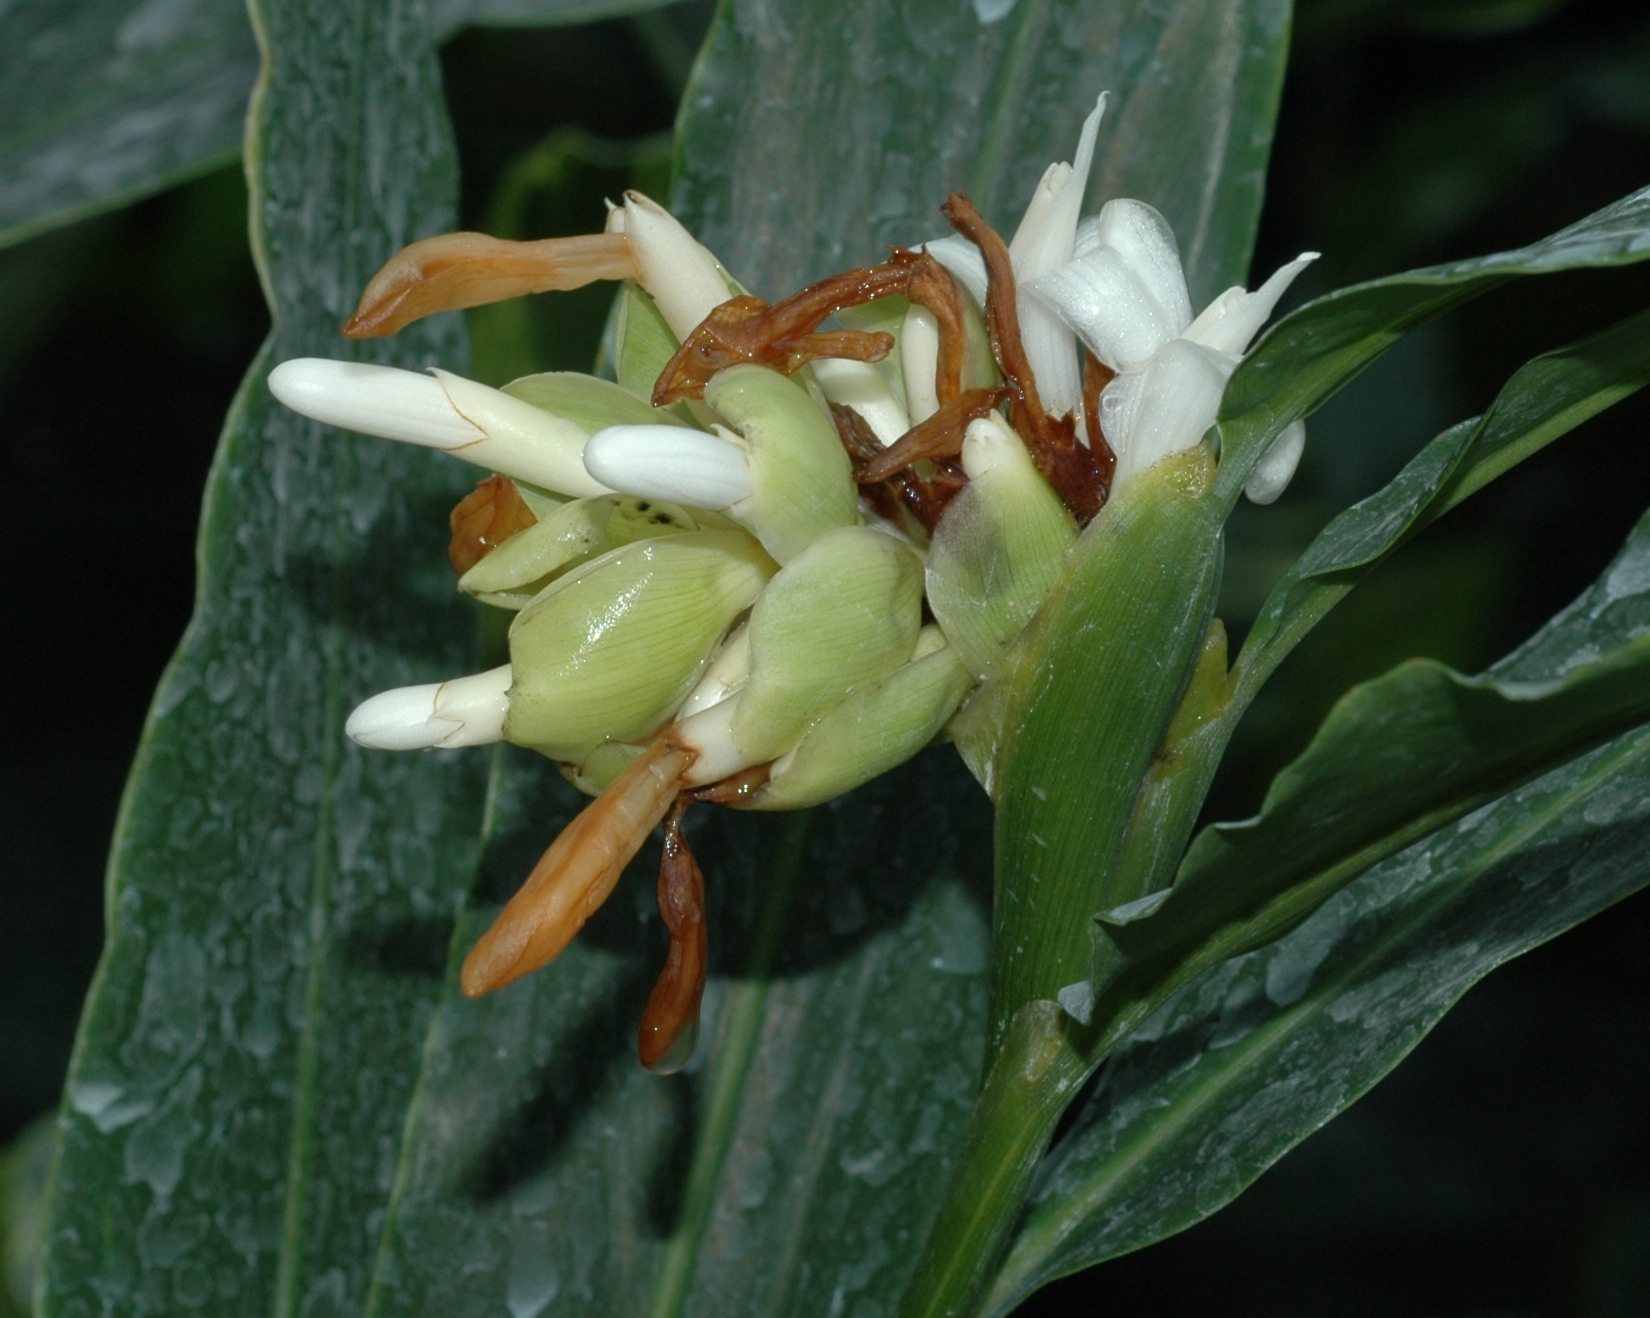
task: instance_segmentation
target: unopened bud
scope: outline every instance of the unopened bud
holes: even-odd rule
[[[269,374],[268,385],[275,398],[296,412],[325,424],[383,438],[449,451],[472,445],[485,438],[484,433],[456,409],[439,381],[426,374],[384,366],[302,357],[281,363]]]
[[[730,730],[750,764],[764,763],[793,749],[808,726],[860,684],[877,680],[911,658],[921,624],[922,570],[919,558],[902,540],[867,527],[845,527],[826,532],[782,570],[769,584],[753,607],[748,627],[752,653],[750,678],[740,694]]]
[[[587,435],[580,427],[499,391],[441,370],[431,376],[395,368],[319,359],[296,359],[277,366],[268,379],[272,394],[284,404],[313,419],[363,433],[441,450],[498,473],[577,497],[610,492],[589,477],[580,458]]]
[[[812,373],[822,392],[830,402],[851,407],[864,419],[884,447],[892,446],[911,426],[903,401],[897,399],[880,371],[872,363],[820,357],[811,363]]]
[[[1054,587],[1078,531],[1062,501],[1035,468],[1018,436],[993,414],[968,425],[961,459],[970,481],[948,509],[933,538],[926,571],[930,608],[964,664],[981,679],[999,670],[1010,647]]]
[[[1283,430],[1254,467],[1244,487],[1246,497],[1252,502],[1263,505],[1272,503],[1283,493],[1293,476],[1303,453],[1306,434],[1304,422],[1297,419]]]
[[[734,296],[717,260],[669,212],[642,194],[631,189],[625,196],[623,230],[629,241],[639,283],[649,293],[677,340],[684,339],[716,306]]]
[[[510,741],[538,749],[558,761],[581,762],[602,740],[642,741],[660,726],[690,692],[712,652],[735,618],[751,605],[776,567],[753,539],[741,532],[693,532],[640,541],[602,555],[556,579],[516,619],[509,634],[514,676],[506,734]]]
[[[725,510],[750,497],[752,482],[745,452],[738,444],[708,433],[677,426],[647,424],[611,426],[595,434],[586,446],[583,459],[590,476],[599,483],[640,497],[659,499],[711,510]]]
[[[513,679],[510,664],[487,672],[439,683],[393,689],[374,696],[357,707],[346,722],[345,733],[362,746],[385,750],[446,749],[490,744],[501,740],[508,706],[507,692]]]

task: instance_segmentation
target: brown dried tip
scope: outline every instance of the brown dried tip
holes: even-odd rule
[[[451,536],[448,548],[448,558],[453,570],[461,576],[495,548],[517,532],[533,526],[537,520],[522,498],[514,482],[502,476],[494,475],[483,480],[453,508],[449,518]]]
[[[928,461],[929,473],[926,477],[910,467],[899,468],[882,480],[870,480],[865,474],[868,467],[907,439],[912,432],[889,449],[884,449],[865,419],[849,405],[829,404],[839,437],[851,458],[861,494],[879,515],[897,524],[904,508],[932,535],[948,506],[968,481],[958,466],[942,459]],[[960,451],[960,439],[954,451]]]
[[[915,253],[896,250],[890,261],[877,266],[846,271],[815,284],[772,306],[753,296],[736,297],[716,307],[689,335],[658,377],[652,401],[660,407],[685,398],[701,398],[710,379],[722,369],[740,363],[762,364],[789,376],[815,358],[828,357],[870,362],[882,359],[894,348],[892,334],[851,330],[815,331],[833,313],[892,293],[905,291],[919,256]]]
[[[413,243],[394,256],[369,283],[355,312],[342,328],[346,338],[369,338],[390,335],[414,321],[437,312],[474,307],[532,293],[579,288],[596,281],[634,278],[636,269],[624,234],[598,234],[524,242],[505,241],[481,233],[457,232]]]
[[[954,400],[961,391],[962,369],[966,351],[966,330],[962,305],[954,280],[947,270],[925,251],[913,268],[907,289],[907,296],[913,304],[925,307],[937,318],[939,336],[939,347],[935,381],[937,398],[942,406]]]
[[[1081,521],[1091,520],[1105,502],[1110,482],[1102,477],[1101,457],[1078,441],[1073,416],[1052,417],[1044,410],[1020,333],[1016,283],[1008,247],[999,234],[978,214],[965,192],[953,193],[941,209],[954,228],[978,247],[986,265],[988,280],[985,317],[995,356],[1011,391],[1011,422],[1026,443],[1033,462]]]
[[[986,415],[1011,396],[1008,388],[971,390],[958,395],[927,419],[911,429],[895,443],[871,458],[855,476],[862,483],[872,483],[884,480],[913,463],[925,459],[950,458],[961,454],[967,424]]]
[[[657,885],[658,910],[670,936],[667,959],[645,1006],[638,1035],[638,1055],[643,1066],[658,1074],[672,1074],[685,1066],[694,1051],[708,958],[703,875],[682,833],[682,822],[690,797],[679,795],[665,820],[663,851]]]
[[[554,960],[611,893],[624,868],[676,800],[682,775],[693,762],[693,753],[671,747],[661,736],[564,829],[490,928],[468,953],[461,972],[461,989],[467,997],[480,997]]]

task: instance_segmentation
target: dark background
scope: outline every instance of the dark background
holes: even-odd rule
[[[55,1106],[82,997],[99,954],[104,853],[150,693],[190,615],[197,503],[224,411],[268,323],[245,243],[245,193],[238,169],[225,169],[136,206],[0,252],[0,546],[8,585],[0,649],[6,751],[0,776],[0,1141]],[[1180,1237],[1047,1289],[1026,1312],[1152,1315],[1650,1315],[1650,894],[1643,894],[1493,975],[1374,1093],[1283,1161],[1234,1206]],[[1302,0],[1255,269],[1262,275],[1304,248],[1324,251],[1302,295],[1409,266],[1515,246],[1538,237],[1650,180],[1650,18],[1604,2]],[[1341,690],[1416,653],[1474,671],[1518,642],[1594,577],[1650,502],[1650,402],[1640,396],[1604,414],[1478,496],[1372,577],[1292,659],[1278,684],[1291,701],[1262,700],[1246,722],[1210,806],[1222,818],[1248,812]],[[463,224],[521,237],[598,228],[602,197],[634,179],[661,193],[666,142],[703,4],[638,19],[549,32],[465,32],[443,54],[464,171]],[[1517,364],[1646,305],[1650,280],[1633,271],[1549,277],[1487,297],[1397,347],[1313,420],[1303,472],[1280,504],[1235,518],[1224,616],[1240,633],[1271,580],[1332,513],[1381,484],[1436,430],[1481,410]],[[606,305],[599,294],[487,313],[473,323],[480,378],[589,365]],[[527,329],[533,362],[504,345]]]

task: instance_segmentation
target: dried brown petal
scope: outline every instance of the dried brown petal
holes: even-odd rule
[[[828,357],[870,362],[884,358],[895,346],[892,334],[852,330],[816,332],[819,325],[837,311],[906,289],[918,254],[896,250],[890,261],[878,266],[849,270],[819,282],[772,306],[753,296],[736,297],[716,307],[690,335],[659,376],[652,399],[657,407],[683,399],[702,397],[707,382],[722,369],[741,362],[763,365],[790,375],[815,358]]]
[[[502,476],[495,475],[483,480],[453,508],[449,518],[451,536],[448,548],[449,561],[454,570],[461,576],[495,548],[517,532],[533,526],[537,520],[522,498],[514,482]]]
[[[600,280],[619,280],[636,277],[628,241],[622,233],[585,235],[516,243],[473,232],[455,232],[413,243],[394,256],[369,283],[352,318],[342,327],[346,338],[370,338],[392,334],[412,322],[436,312],[468,308],[533,293],[575,289]]]
[[[662,736],[647,748],[612,784],[562,831],[494,923],[468,953],[461,972],[461,988],[466,997],[479,997],[553,961],[609,896],[625,866],[678,797],[681,777],[693,763],[693,753],[671,747]]]
[[[915,462],[925,459],[951,458],[961,453],[966,430],[969,423],[986,415],[1011,396],[1007,389],[981,390],[958,395],[933,415],[910,430],[895,443],[867,461],[856,477],[863,484],[884,480]]]
[[[668,957],[645,1006],[638,1035],[638,1054],[643,1067],[660,1074],[678,1071],[690,1058],[695,1041],[708,961],[703,875],[682,831],[682,820],[690,798],[679,795],[664,823],[664,845],[657,885],[658,908],[669,935]]]

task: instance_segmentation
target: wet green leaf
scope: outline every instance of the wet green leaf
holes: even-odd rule
[[[260,56],[243,0],[17,0],[0,11],[0,246],[139,198],[232,159],[242,148],[249,96],[257,76]],[[649,7],[661,0],[433,0],[429,19],[439,41],[469,23],[526,25],[581,22]]]
[[[1176,866],[1231,735],[1258,692],[1286,656],[1363,577],[1434,520],[1521,461],[1650,381],[1650,315],[1647,311],[1584,340],[1533,359],[1512,376],[1485,414],[1457,424],[1436,437],[1385,487],[1333,519],[1271,590],[1217,699],[1169,755],[1159,755],[1152,782],[1134,811],[1124,852],[1125,866],[1142,871],[1134,889],[1148,893],[1165,885]]]
[[[989,1311],[1000,1315],[1048,1280],[1182,1230],[1225,1204],[1289,1149],[1353,1101],[1396,1065],[1473,983],[1501,963],[1573,926],[1650,881],[1650,732],[1640,729],[1555,770],[1386,860],[1337,894],[1278,942],[1214,967],[1167,1002],[1124,1042],[1072,1132],[1044,1163],[1029,1215],[993,1293]],[[1650,523],[1648,518],[1595,586],[1488,674],[1503,683],[1550,683],[1650,634]]]
[[[45,1314],[121,1313],[353,1311],[361,1304],[423,1035],[438,993],[445,939],[474,867],[483,773],[463,758],[370,755],[344,740],[341,721],[354,702],[383,687],[463,672],[473,666],[474,613],[455,593],[443,559],[443,512],[469,478],[439,455],[328,431],[273,404],[262,381],[273,362],[301,354],[364,355],[381,362],[463,364],[464,346],[452,317],[429,321],[400,338],[353,350],[336,332],[364,280],[401,244],[451,226],[457,181],[435,61],[419,14],[379,0],[273,0],[256,8],[273,56],[254,123],[253,238],[276,326],[233,406],[205,497],[197,613],[156,697],[120,816],[109,877],[108,940],[71,1063],[43,1260]]]
[[[1222,449],[1219,489],[1228,502],[1235,501],[1256,461],[1288,423],[1310,414],[1403,335],[1444,312],[1515,278],[1589,267],[1611,267],[1650,259],[1650,188],[1644,188],[1543,239],[1519,249],[1398,274],[1339,290],[1300,307],[1272,328],[1233,374],[1224,395],[1218,427]]]
[[[846,266],[878,260],[889,243],[908,244],[948,232],[937,208],[952,189],[965,188],[992,224],[1012,228],[1049,160],[1071,158],[1083,119],[1102,90],[1112,93],[1085,212],[1114,195],[1141,198],[1165,213],[1179,238],[1194,301],[1200,303],[1245,276],[1257,221],[1284,62],[1290,12],[1286,0],[1222,0],[1211,7],[1182,1],[1154,6],[1038,0],[972,5],[945,0],[853,0],[817,6],[755,0],[722,15],[688,89],[680,147],[687,165],[675,193],[676,210],[696,217],[695,231],[754,293],[771,299]]]

